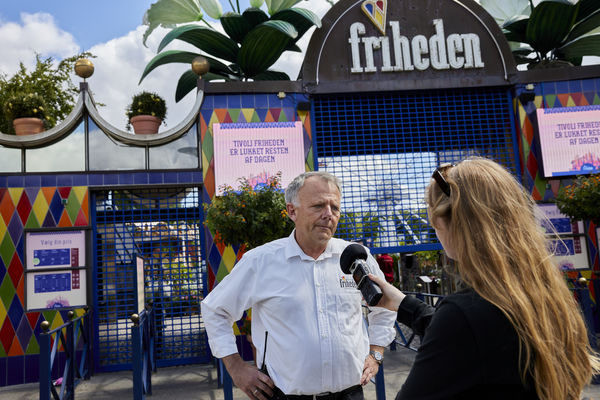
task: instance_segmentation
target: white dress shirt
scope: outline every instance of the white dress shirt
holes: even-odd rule
[[[369,344],[386,347],[395,337],[394,323],[397,313],[378,307],[372,307],[369,313],[368,336],[361,307],[362,297],[351,276],[343,273],[339,264],[341,252],[351,243],[335,238],[330,240],[326,249],[316,260],[304,253],[297,243],[293,232],[289,237],[273,241],[247,252],[228,275],[220,282],[202,302],[202,315],[213,355],[221,358],[238,352],[232,327],[233,323],[241,318],[244,310],[252,307],[252,341],[256,348],[258,367],[262,366],[265,331],[269,331],[266,358],[268,371],[275,384],[286,394],[316,394],[324,392],[337,392],[360,383],[363,367],[369,351]],[[367,261],[373,273],[383,278],[383,274],[370,253]]]

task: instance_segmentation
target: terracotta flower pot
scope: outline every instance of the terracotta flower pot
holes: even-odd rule
[[[27,135],[36,134],[44,131],[44,125],[42,120],[38,118],[24,117],[26,118],[15,118],[13,121],[13,125],[16,135]]]
[[[148,115],[139,115],[137,116],[131,117],[130,122],[133,127],[135,134],[156,134],[160,125],[162,122],[160,118],[154,116]]]

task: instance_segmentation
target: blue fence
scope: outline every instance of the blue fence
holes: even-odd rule
[[[82,379],[89,379],[91,375],[92,356],[91,349],[91,310],[86,307],[84,315],[73,319],[75,314],[72,310],[68,312],[69,321],[53,330],[49,330],[50,326],[49,322],[45,321],[41,323],[42,332],[39,339],[40,347],[40,400],[47,400],[52,399],[59,400],[71,400],[75,398],[74,392],[77,385]],[[56,382],[52,382],[52,372],[61,344],[66,358],[64,369],[60,377]],[[55,384],[60,384],[60,393],[56,389]]]
[[[133,380],[133,398],[136,400],[144,400],[146,394],[152,395],[152,372],[156,372],[156,357],[155,336],[156,332],[155,315],[154,307],[149,307],[138,314],[132,314],[131,319],[134,325],[131,329],[133,356],[132,354]]]

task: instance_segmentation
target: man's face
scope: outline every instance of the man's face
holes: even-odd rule
[[[295,222],[296,232],[296,239],[301,248],[308,254],[312,256],[309,252],[315,252],[319,254],[326,248],[327,244],[335,232],[340,216],[340,211],[341,195],[335,184],[327,181],[319,177],[309,177],[305,182],[298,194],[297,205],[287,203],[287,210],[290,217]]]

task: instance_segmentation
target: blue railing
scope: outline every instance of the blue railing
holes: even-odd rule
[[[133,375],[133,396],[134,400],[144,400],[146,394],[152,395],[152,384],[151,373],[156,371],[156,356],[155,337],[156,329],[155,325],[154,308],[150,305],[138,314],[133,314],[131,317],[133,324],[131,332],[132,336],[132,347],[133,355],[132,359]]]
[[[574,293],[576,299],[577,299],[585,321],[588,333],[588,338],[591,346],[595,349],[597,349],[597,340],[595,332],[593,305],[589,292],[588,281],[584,276],[577,279],[567,278],[567,281],[572,285],[570,288]]]
[[[85,313],[81,316],[73,319],[75,314],[72,310],[67,313],[69,321],[59,327],[49,331],[50,323],[44,320],[41,324],[42,332],[39,337],[40,349],[40,400],[72,400],[76,397],[74,393],[76,385],[83,379],[89,379],[91,375],[92,358],[91,345],[92,320],[90,308],[85,307]],[[63,372],[57,383],[60,382],[60,392],[58,392],[52,380],[52,370],[61,343],[63,348],[66,359]],[[76,353],[81,349],[80,358]]]

